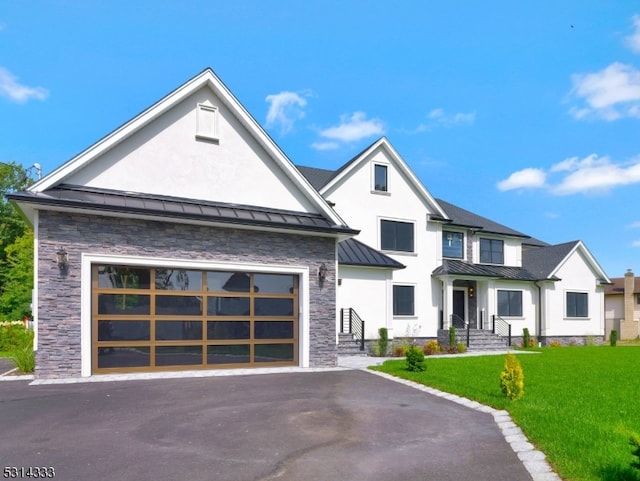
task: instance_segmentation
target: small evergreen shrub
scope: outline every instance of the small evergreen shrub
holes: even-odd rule
[[[509,352],[506,356],[504,368],[500,375],[500,383],[502,392],[509,400],[517,400],[523,397],[524,393],[524,374],[520,362],[514,354]]]
[[[406,352],[406,358],[407,370],[414,372],[422,372],[426,370],[425,358],[424,354],[422,350],[415,346],[410,346]]]
[[[523,347],[526,348],[530,347],[531,339],[530,334],[528,328],[524,328],[523,331]]]
[[[26,335],[22,337],[19,343],[10,350],[10,356],[17,368],[24,373],[30,373],[34,371],[35,367],[35,353],[33,349],[33,329],[25,329]]]
[[[433,355],[442,352],[442,348],[439,344],[437,340],[430,340],[424,344],[423,349],[424,354],[428,356],[429,355]]]
[[[378,345],[378,351],[380,356],[386,356],[388,349],[388,342],[389,344],[388,335],[388,329],[385,327],[381,327],[378,331],[379,336]]]
[[[617,344],[618,337],[618,333],[615,329],[611,331],[610,338],[610,345],[611,347],[615,347]]]
[[[632,454],[637,458],[630,464],[634,468],[640,470],[640,435],[636,434],[637,433],[632,433],[630,437],[629,443],[632,447]]]
[[[2,321],[0,324],[0,351],[11,351],[19,346],[23,346],[25,343],[30,342],[29,331],[25,326],[25,324],[21,321]]]
[[[454,326],[450,326],[449,331],[449,346],[455,346],[456,344],[456,330]]]
[[[465,343],[458,343],[456,346],[458,354],[459,353],[465,353],[467,349],[467,347]]]

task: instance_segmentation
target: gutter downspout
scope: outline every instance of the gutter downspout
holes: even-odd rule
[[[538,290],[538,302],[537,319],[536,321],[537,325],[536,327],[539,346],[541,346],[541,342],[540,340],[542,332],[542,289],[540,284],[538,283],[539,281],[534,282]]]

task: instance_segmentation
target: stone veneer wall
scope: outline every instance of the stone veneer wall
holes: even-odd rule
[[[309,266],[310,366],[335,366],[337,361],[336,333],[335,238],[255,231],[77,214],[40,211],[38,230],[38,348],[36,360],[36,377],[43,378],[80,376],[81,369],[81,254],[85,253],[231,262],[246,264],[264,264]],[[56,263],[56,251],[63,246],[69,254],[69,268],[67,277],[62,277]],[[321,262],[329,269],[323,286],[319,286],[316,273]]]

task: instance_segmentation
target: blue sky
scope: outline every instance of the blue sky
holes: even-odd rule
[[[486,0],[369,1],[179,1],[11,1],[0,2],[0,162],[16,161],[27,167],[39,162],[45,175],[207,67],[211,67],[296,164],[335,169],[384,134],[433,195],[551,243],[582,239],[611,278],[622,276],[627,268],[640,272],[640,3],[582,0],[523,2]]]

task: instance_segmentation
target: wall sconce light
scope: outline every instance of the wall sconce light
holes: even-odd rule
[[[68,260],[68,254],[66,250],[62,247],[60,247],[56,254],[57,256],[57,264],[61,275],[65,275],[68,273],[68,269],[69,265]]]
[[[469,287],[468,292],[468,294],[469,298],[473,298],[475,294],[475,290],[474,287]]]
[[[321,283],[325,281],[327,273],[327,268],[325,264],[326,263],[322,263],[319,268],[318,271],[318,278]]]

